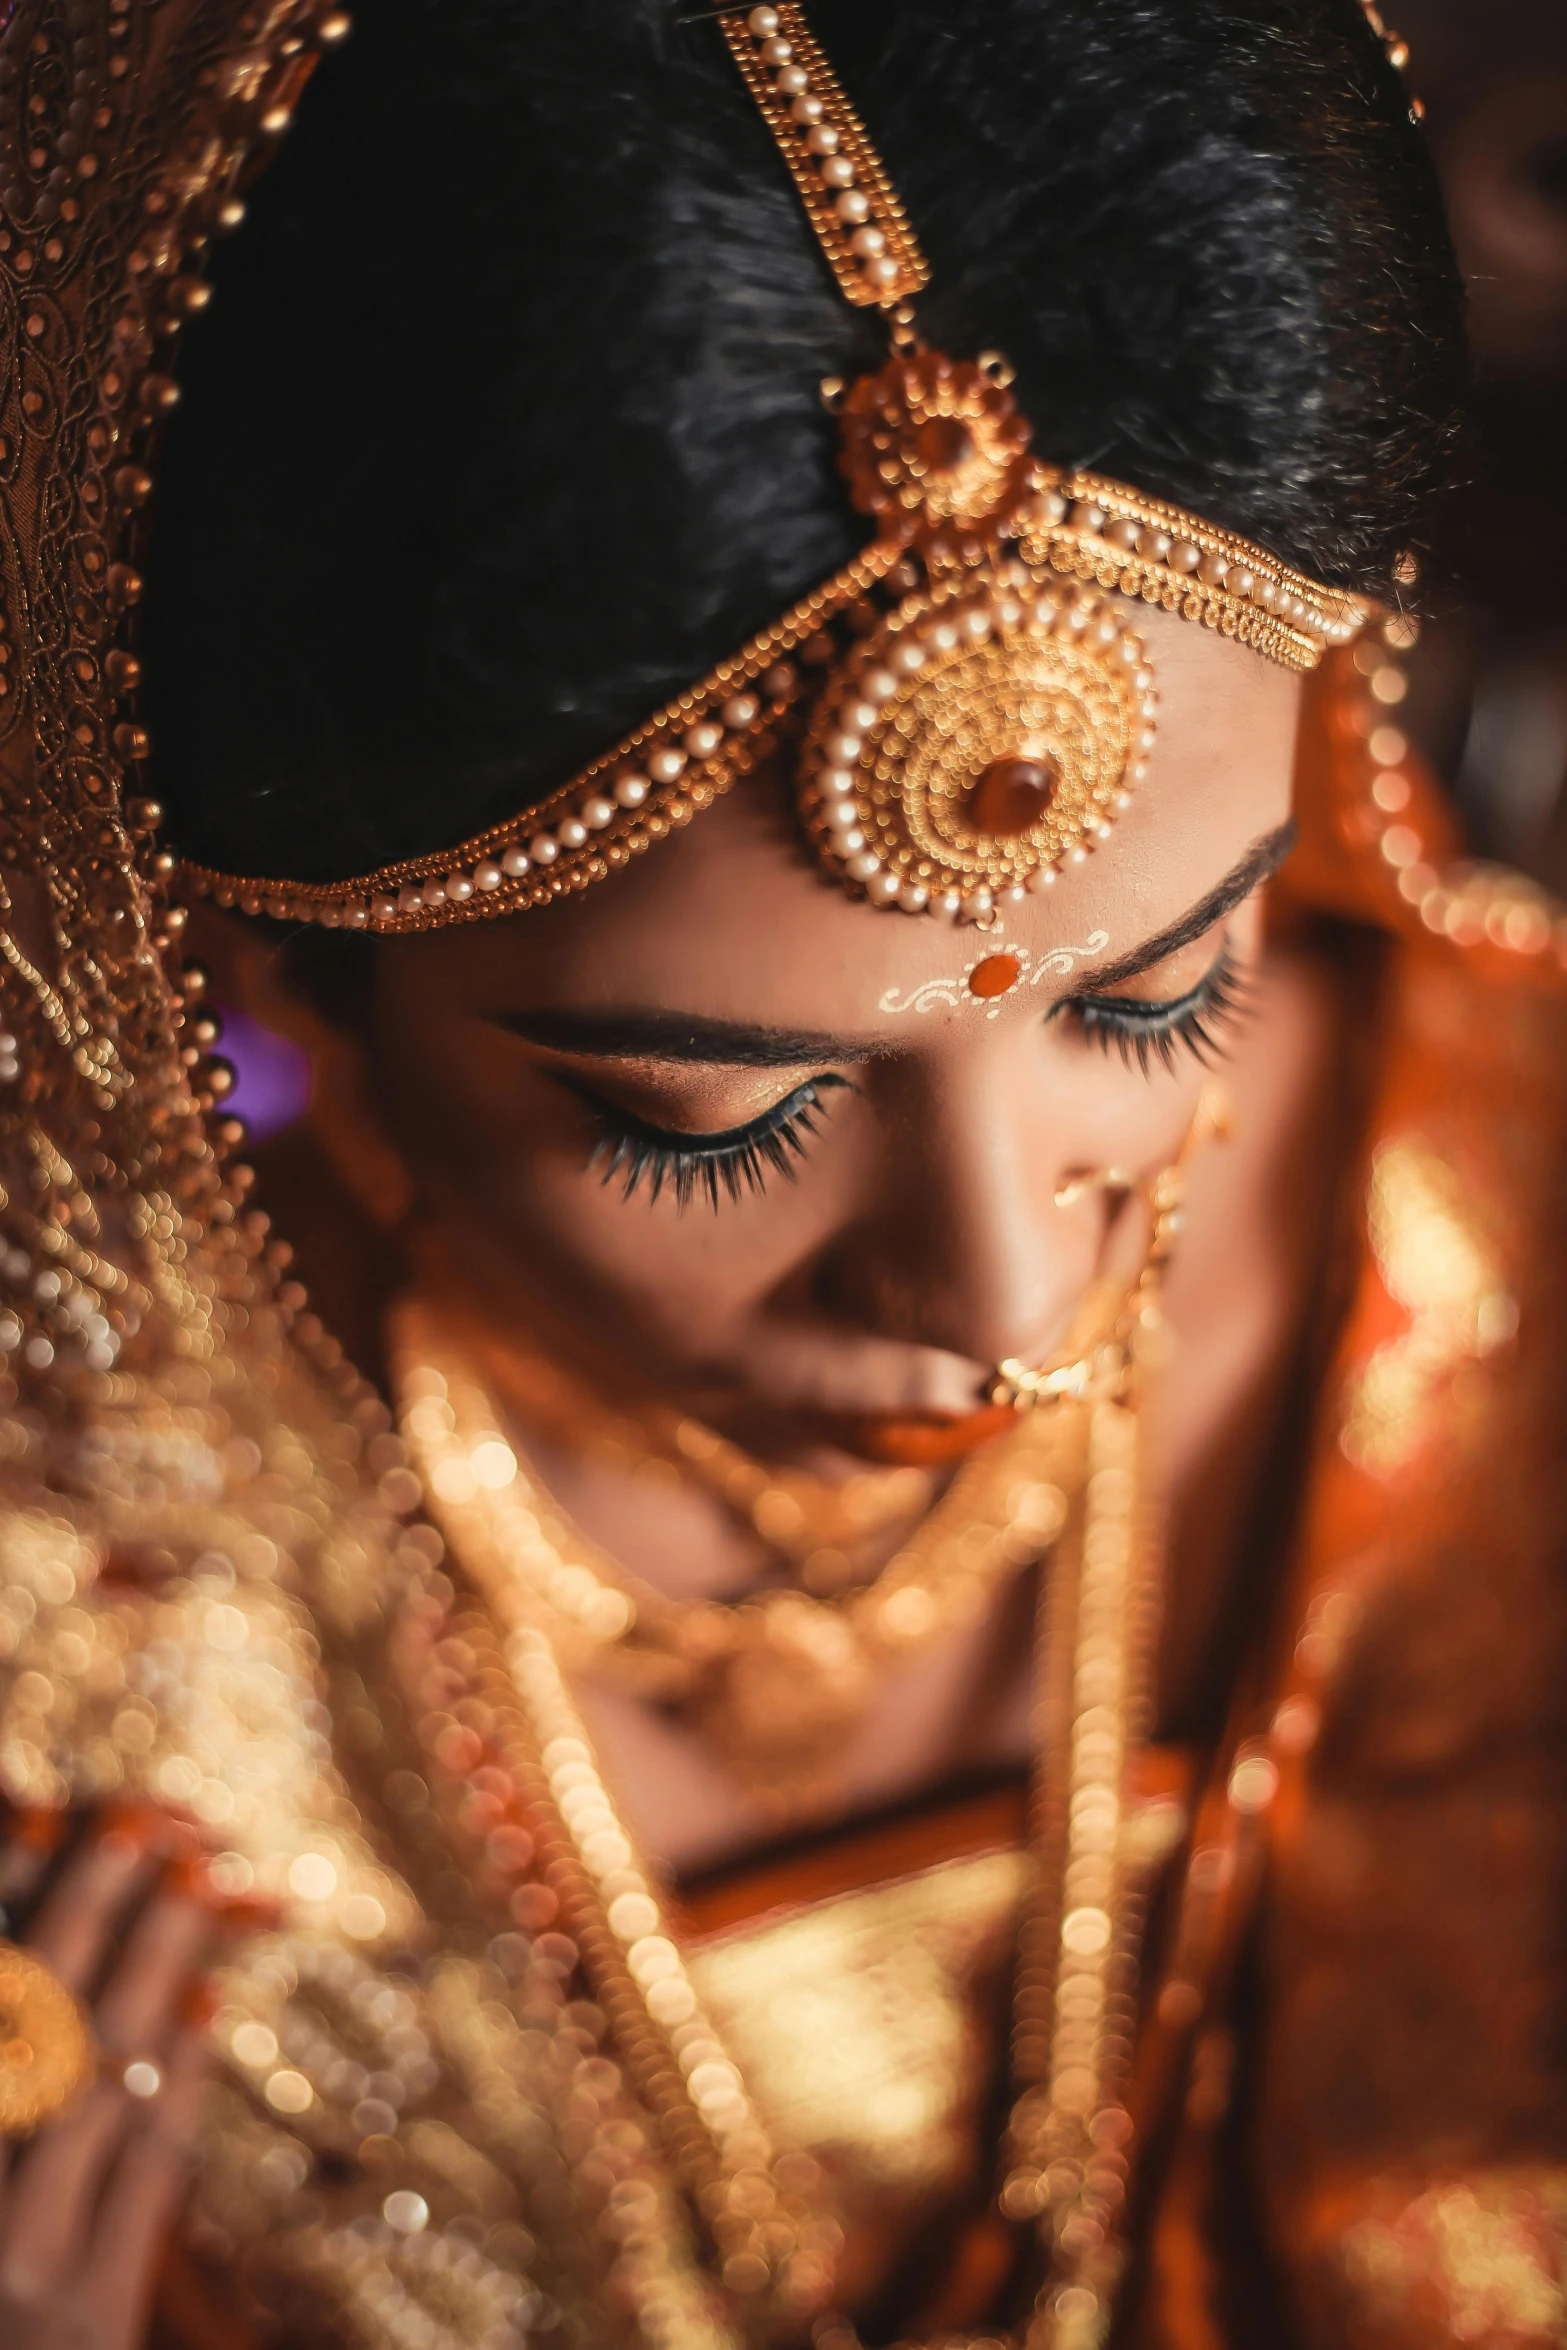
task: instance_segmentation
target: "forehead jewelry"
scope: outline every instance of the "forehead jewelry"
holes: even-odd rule
[[[840,464],[850,501],[873,531],[862,554],[548,798],[454,847],[327,885],[241,876],[183,863],[184,888],[225,908],[355,930],[402,933],[547,905],[598,882],[689,822],[780,748],[792,759],[802,826],[828,874],[876,907],[987,923],[1105,841],[1146,768],[1156,726],[1156,676],[1136,618],[1144,602],[1301,671],[1360,632],[1370,608],[1355,596],[1314,582],[1257,545],[1127,485],[1036,457],[1002,357],[955,358],[922,344],[913,303],[930,271],[883,166],[793,0],[712,12],[791,174],[827,263],[846,300],[885,315],[893,348],[885,366],[855,382],[823,387],[841,425]]]

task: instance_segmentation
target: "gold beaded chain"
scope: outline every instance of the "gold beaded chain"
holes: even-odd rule
[[[1060,2350],[1091,2350],[1101,2339],[1124,2259],[1116,2230],[1127,2187],[1132,2122],[1124,2101],[1136,2023],[1136,1989],[1149,1859],[1128,1832],[1125,1783],[1132,1752],[1147,1730],[1149,1670],[1157,1621],[1156,1551],[1142,1513],[1139,1476],[1141,1414],[1129,1399],[1098,1401],[1088,1415],[1085,1503],[1073,1543],[1063,1545],[1041,1600],[1039,1705],[1044,1729],[1034,1782],[1035,1891],[1023,1917],[1013,2015],[1012,2062],[1018,2093],[1005,2138],[1000,2207],[1009,2218],[1034,2221],[1052,2282],[1041,2296],[1027,2342]]]
[[[826,1599],[792,1586],[764,1590],[735,1605],[676,1602],[618,1564],[573,1525],[519,1456],[490,1391],[437,1315],[417,1297],[404,1300],[391,1315],[391,1348],[403,1433],[437,1520],[453,1549],[483,1571],[484,1589],[502,1586],[575,1668],[614,1674],[699,1726],[775,1817],[795,1817],[832,1802],[836,1762],[888,1673],[984,1615],[999,1588],[1037,1560],[1060,1532],[1066,1501],[1045,1471],[1052,1444],[1044,1431],[1024,1419],[961,1468],[946,1494],[877,1574],[847,1592]]]
[[[797,0],[780,0],[780,6],[737,7],[720,15],[720,30],[793,178],[811,226],[844,296],[853,304],[894,310],[929,282],[929,268],[881,160],[808,27]]]
[[[1003,2216],[1036,2229],[1048,2279],[1016,2350],[1090,2350],[1102,2340],[1120,2257],[1115,2231],[1128,2168],[1123,2094],[1146,1878],[1154,1854],[1130,1832],[1124,1809],[1128,1759],[1141,1734],[1154,1626],[1153,1546],[1145,1538],[1139,1476],[1139,1381],[1136,1350],[1122,1346],[1115,1391],[1090,1400],[1064,1396],[1019,1421],[1066,1530],[1042,1589],[1036,1675],[1042,1721],[1032,1838],[1037,1859],[1024,1920],[1012,2046],[1018,2096],[1004,2141]],[[413,1434],[413,1457],[426,1467],[455,1565],[477,1594],[484,1614],[459,1609],[456,1631],[474,1658],[473,1687],[503,1673],[509,1698],[491,1712],[503,1724],[507,1768],[526,1801],[542,1881],[584,1963],[624,2061],[713,2237],[719,2278],[737,2303],[738,2339],[755,2340],[815,2318],[817,2339],[858,2350],[855,2328],[831,2309],[833,2257],[841,2238],[814,2165],[777,2142],[696,1990],[655,1877],[616,1807],[530,1573],[506,1544],[515,1528],[489,1512],[441,1508],[438,1472],[453,1456]],[[413,1414],[443,1386],[409,1363],[402,1374]],[[574,1561],[540,1529],[534,1550],[553,1551],[556,1571],[569,1575]],[[1138,1318],[1144,1333],[1155,1318],[1146,1297]]]
[[[798,663],[802,650],[832,654],[832,642],[822,631],[896,567],[898,548],[876,544],[553,794],[452,849],[400,860],[348,881],[321,885],[224,873],[185,859],[178,864],[184,890],[226,909],[356,931],[398,934],[548,905],[600,881],[690,822],[766,759],[805,688]]]
[[[509,1330],[502,1346],[476,1326],[462,1335],[471,1362],[506,1411],[517,1411],[526,1427],[574,1452],[652,1486],[675,1479],[704,1489],[795,1573],[806,1588],[822,1595],[864,1578],[856,1571],[856,1555],[927,1511],[935,1497],[932,1472],[913,1466],[862,1469],[836,1483],[795,1467],[762,1460],[692,1415],[649,1398],[611,1403],[600,1398],[563,1365],[531,1347],[522,1335]]]

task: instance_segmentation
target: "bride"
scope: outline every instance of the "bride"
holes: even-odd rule
[[[349,27],[305,1],[112,0],[108,18],[34,1],[0,35],[13,430],[6,444],[3,1426],[0,2310],[20,2350],[214,2344],[935,2346],[1542,2344],[1560,2339],[1567,2232],[1557,2017],[1559,1283],[1562,919],[1522,881],[1471,865],[1399,726],[1425,522],[1455,468],[1461,301],[1395,38],[1345,0],[999,0],[982,23],[957,8],[378,5]],[[305,1118],[243,1156],[219,1004],[292,1035],[314,1069]]]

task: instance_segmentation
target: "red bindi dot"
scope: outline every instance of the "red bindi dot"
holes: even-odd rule
[[[1017,957],[1005,953],[990,955],[980,962],[969,975],[967,983],[970,993],[981,1000],[996,999],[1011,990],[1021,975],[1021,966]]]

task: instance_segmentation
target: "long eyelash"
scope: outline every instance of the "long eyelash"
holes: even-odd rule
[[[724,1195],[737,1203],[744,1193],[763,1194],[771,1173],[793,1182],[808,1139],[816,1134],[823,1089],[848,1086],[848,1080],[825,1075],[807,1082],[758,1118],[741,1127],[713,1136],[688,1137],[655,1127],[595,1099],[590,1104],[604,1129],[587,1162],[600,1170],[605,1185],[620,1181],[622,1199],[628,1202],[645,1183],[650,1204],[668,1190],[682,1213],[700,1194],[716,1212]]]
[[[1217,1032],[1246,1017],[1252,1005],[1250,974],[1224,949],[1210,971],[1186,995],[1163,1004],[1139,1004],[1132,1000],[1086,996],[1069,1000],[1069,1006],[1082,1025],[1083,1033],[1107,1051],[1115,1048],[1128,1068],[1134,1062],[1146,1077],[1156,1059],[1167,1071],[1173,1069],[1183,1048],[1205,1066],[1222,1057],[1227,1045]]]

